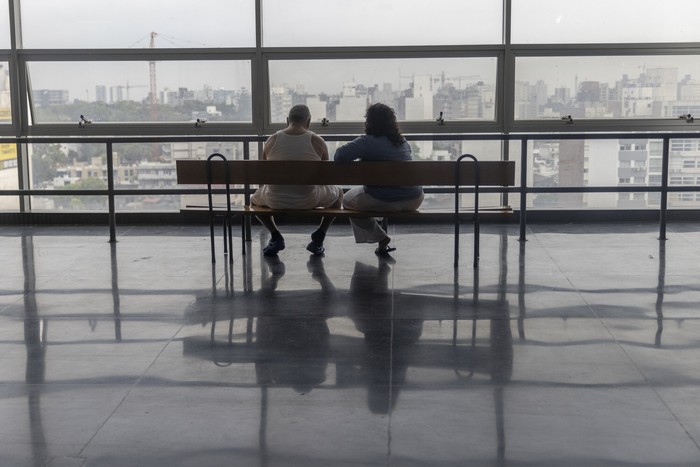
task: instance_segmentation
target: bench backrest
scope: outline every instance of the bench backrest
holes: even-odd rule
[[[317,184],[340,185],[402,185],[455,186],[456,161],[358,161],[343,165],[330,161],[278,161],[238,160],[228,161],[212,160],[212,184],[225,184],[225,170],[229,171],[229,183],[234,184],[249,184],[312,185]],[[479,161],[479,185],[484,186],[513,186],[515,178],[515,163],[511,161]],[[193,184],[200,185],[207,184],[207,160],[177,160],[177,182],[182,185]],[[463,160],[460,164],[460,186],[474,185],[475,162]]]

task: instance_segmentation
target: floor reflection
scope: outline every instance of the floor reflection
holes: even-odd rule
[[[22,422],[27,424],[32,466],[44,466],[52,457],[52,407],[45,401],[59,385],[93,385],[96,381],[85,371],[74,379],[62,379],[59,369],[68,357],[51,358],[51,350],[84,344],[85,353],[106,342],[118,348],[163,340],[163,347],[182,345],[183,359],[176,346],[176,360],[188,372],[191,360],[225,374],[245,368],[251,372],[222,378],[225,382],[150,375],[110,375],[117,384],[136,382],[138,386],[204,387],[220,385],[259,392],[259,406],[251,407],[258,424],[257,447],[253,447],[259,465],[272,465],[274,439],[269,429],[281,399],[276,394],[317,396],[350,388],[360,393],[359,409],[373,418],[387,420],[388,464],[392,464],[392,421],[416,392],[428,390],[439,401],[441,392],[487,389],[494,402],[489,410],[490,465],[506,465],[513,454],[513,437],[523,435],[506,422],[523,415],[511,406],[515,390],[548,389],[552,381],[521,374],[517,384],[512,384],[515,369],[513,332],[522,355],[530,351],[556,362],[556,353],[566,347],[592,348],[586,362],[594,375],[601,355],[620,355],[618,346],[643,349],[654,377],[677,373],[682,381],[694,382],[694,376],[664,360],[670,351],[696,349],[695,342],[671,342],[675,326],[663,327],[670,319],[682,325],[684,317],[675,313],[696,307],[694,300],[668,298],[687,292],[697,292],[697,285],[673,282],[673,266],[667,283],[666,241],[648,259],[658,261],[642,286],[576,287],[547,284],[548,275],[532,269],[531,249],[503,233],[492,244],[498,251],[499,262],[477,269],[461,268],[433,283],[415,280],[416,286],[397,286],[396,274],[407,274],[401,263],[385,258],[366,260],[347,259],[341,276],[324,257],[283,259],[247,256],[233,264],[224,262],[211,266],[211,286],[207,263],[199,288],[171,290],[124,288],[119,283],[130,281],[123,264],[118,264],[118,244],[109,244],[109,270],[86,288],[56,285],[36,271],[42,271],[42,253],[30,232],[21,235],[21,270],[15,300],[4,308],[5,317],[23,325],[23,341],[15,337],[14,344],[26,349],[25,375],[10,380],[22,388]],[[553,370],[546,376],[556,381],[557,389],[578,390],[599,387],[636,390],[650,385],[643,375],[592,383],[576,374],[569,380],[556,380]],[[147,320],[171,324],[186,331],[156,338],[129,336],[128,332]],[[66,330],[66,323],[87,321],[91,327],[109,325],[101,338],[82,341]],[[145,308],[171,293],[183,296],[175,310],[164,318],[150,314]],[[573,319],[589,334],[560,337],[552,333],[565,327],[551,324]],[[608,320],[618,323],[622,337],[592,333]],[[76,306],[76,312],[62,308],[100,296],[101,309]],[[422,371],[441,375],[435,382],[414,377]],[[62,301],[58,313],[51,303],[58,296]],[[632,365],[639,374],[646,361]],[[193,327],[194,322],[206,326],[204,333]],[[626,299],[642,295],[642,304]],[[551,327],[543,333],[541,318]],[[549,303],[538,302],[541,291]],[[566,295],[567,300],[556,300],[556,294]],[[557,370],[567,371],[565,362]]]
[[[280,258],[262,258],[263,273],[259,289],[227,290],[197,299],[186,312],[194,322],[210,322],[209,338],[194,336],[184,338],[183,349],[185,356],[205,359],[224,367],[235,363],[254,365],[257,383],[261,389],[260,430],[261,465],[267,465],[268,389],[286,387],[300,394],[307,394],[322,385],[326,388],[365,387],[367,394],[367,409],[373,414],[392,415],[403,391],[421,387],[406,379],[409,368],[447,369],[453,372],[455,380],[445,386],[446,390],[476,382],[475,375],[488,375],[493,387],[496,427],[494,435],[498,462],[505,460],[504,389],[511,379],[513,368],[513,350],[509,304],[506,298],[507,262],[502,260],[496,299],[480,297],[478,270],[471,276],[472,284],[460,284],[456,272],[453,284],[432,284],[397,290],[390,282],[394,265],[392,259],[378,258],[376,265],[355,261],[349,288],[345,290],[336,287],[326,273],[323,258],[311,256],[306,264],[310,279],[321,287],[284,288],[287,267]],[[452,340],[422,340],[425,320],[449,323],[453,326]],[[361,337],[332,333],[327,320],[340,317],[349,318]],[[234,337],[234,323],[237,319],[247,321],[245,338]],[[477,326],[489,325],[489,338],[487,342],[476,338]],[[471,326],[471,340],[459,339],[457,330],[462,326]],[[500,244],[501,255],[505,258],[508,249],[505,235]],[[336,381],[327,381],[329,365],[333,365]],[[227,326],[224,340],[213,329]],[[250,269],[243,265],[244,276]]]
[[[47,329],[45,320],[40,318],[35,295],[33,292],[36,288],[36,280],[33,241],[33,237],[25,234],[22,238],[22,250],[24,277],[24,307],[25,311],[24,330],[24,339],[27,354],[25,379],[27,386],[27,398],[31,444],[37,447],[32,450],[32,466],[44,466],[48,456],[45,432],[42,420],[41,407],[41,392],[45,378],[46,364],[45,358],[46,354],[45,342]]]

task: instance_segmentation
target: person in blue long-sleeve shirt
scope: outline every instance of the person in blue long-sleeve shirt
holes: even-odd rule
[[[349,163],[355,160],[371,161],[390,160],[411,160],[411,148],[399,129],[395,113],[391,107],[378,103],[370,106],[366,111],[365,134],[338,148],[334,155],[334,160],[339,163]],[[346,193],[343,200],[343,208],[348,209],[370,211],[382,211],[395,212],[416,210],[421,205],[424,196],[422,186],[362,186],[353,188]],[[350,218],[356,243],[378,243],[375,254],[383,256],[394,250],[390,245],[391,239],[374,218]]]

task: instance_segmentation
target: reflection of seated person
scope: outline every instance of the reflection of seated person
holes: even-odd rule
[[[259,354],[256,360],[256,371],[258,383],[264,385],[275,385],[290,386],[300,393],[309,393],[312,388],[321,384],[326,380],[326,371],[328,363],[329,341],[330,334],[325,318],[293,318],[285,319],[277,317],[262,317],[257,320],[256,332]]]
[[[368,387],[368,406],[373,413],[387,414],[393,409],[398,399],[400,385],[404,383],[409,362],[409,348],[419,340],[423,330],[423,319],[392,319],[392,296],[388,286],[388,279],[392,269],[386,260],[380,259],[379,268],[357,262],[351,281],[350,292],[352,304],[351,315],[357,329],[364,334],[364,352],[361,360],[363,376]]]
[[[256,359],[256,373],[258,383],[265,386],[271,385],[290,386],[300,393],[306,393],[325,381],[329,355],[330,334],[327,322],[328,309],[322,309],[320,315],[312,316],[295,314],[294,300],[289,301],[274,294],[279,280],[283,277],[285,272],[284,264],[277,257],[268,259],[271,277],[263,281],[263,289],[268,295],[268,308],[264,314],[257,319],[256,336],[258,355]],[[324,292],[331,292],[335,289],[326,275],[321,257],[311,256],[307,266],[314,280],[318,281]],[[318,294],[312,294],[317,300]]]

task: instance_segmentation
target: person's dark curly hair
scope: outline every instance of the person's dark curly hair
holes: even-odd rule
[[[399,146],[403,144],[405,140],[400,131],[394,110],[385,104],[377,103],[370,106],[366,111],[365,134],[380,137],[382,136],[387,137],[395,146]]]

